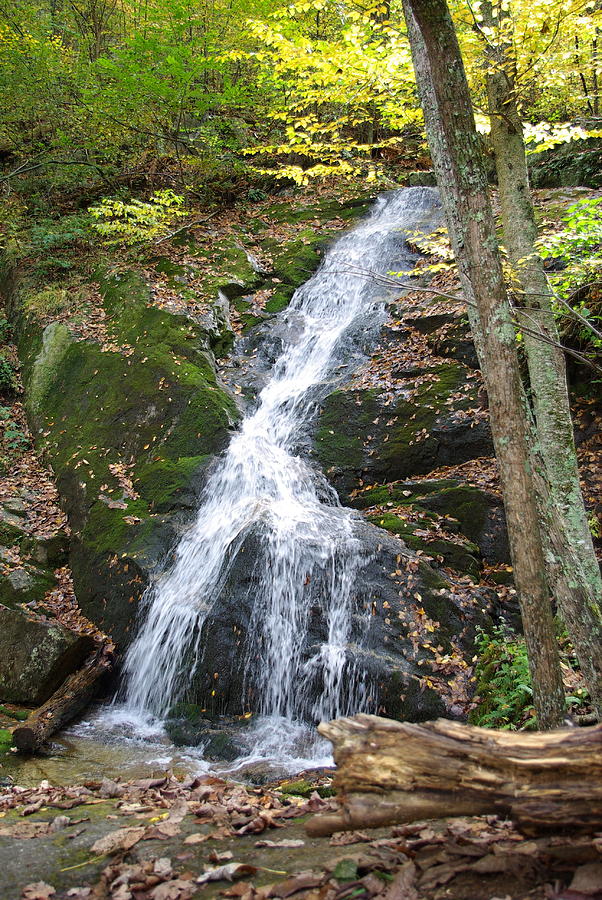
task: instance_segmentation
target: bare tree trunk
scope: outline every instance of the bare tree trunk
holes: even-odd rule
[[[557,519],[566,536],[565,550],[549,561],[551,577],[560,566],[559,578],[550,577],[562,616],[566,623],[592,697],[602,719],[602,582],[581,491],[563,352],[550,342],[560,343],[552,307],[552,298],[541,260],[535,249],[537,230],[529,184],[522,125],[517,106],[511,47],[503,40],[488,39],[486,46],[489,65],[486,78],[492,142],[495,156],[506,249],[522,288],[525,308],[518,316],[525,323],[524,339],[537,431],[538,444],[549,488],[546,516]],[[481,7],[484,25],[495,29],[501,19],[508,21],[509,12],[499,9],[497,17],[492,16],[492,3],[486,2]]]
[[[450,235],[467,301],[474,302],[478,314],[472,318],[490,405],[492,433],[500,471],[516,585],[518,589],[539,727],[554,728],[564,719],[564,692],[547,585],[538,511],[530,463],[527,416],[522,400],[522,388],[511,313],[505,288],[488,191],[466,78],[454,27],[445,0],[404,0],[404,9],[433,162],[446,211]]]

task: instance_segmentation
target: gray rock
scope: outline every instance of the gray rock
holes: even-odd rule
[[[91,638],[75,634],[58,624],[32,620],[24,610],[0,605],[0,697],[3,701],[37,706],[45,702],[70,674],[80,666],[93,647]]]

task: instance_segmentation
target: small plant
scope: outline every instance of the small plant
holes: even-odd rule
[[[516,729],[520,727],[535,727],[536,723],[532,701],[532,689],[525,641],[510,632],[501,624],[496,627],[491,635],[480,631],[477,641],[479,657],[475,672],[477,680],[477,692],[480,703],[470,715],[469,721],[474,725],[503,729]]]
[[[268,195],[263,189],[252,187],[248,190],[247,197],[250,202],[259,202],[263,201],[267,199]]]
[[[8,322],[4,317],[0,317],[0,344],[6,343],[10,340],[11,336],[11,328]]]
[[[602,341],[599,334],[602,317],[601,295],[598,284],[602,279],[602,199],[587,198],[571,205],[562,220],[565,227],[558,231],[543,236],[537,244],[541,257],[555,261],[558,271],[550,272],[550,280],[558,295],[560,316],[567,316],[566,305],[568,301],[576,314],[569,330],[578,343],[588,345],[598,350],[602,348]]]
[[[15,376],[15,369],[11,362],[2,354],[0,354],[0,393],[8,393],[13,391],[16,385]]]
[[[148,242],[167,234],[170,226],[176,219],[188,215],[183,208],[184,199],[170,190],[162,190],[154,194],[147,202],[136,199],[126,202],[118,200],[105,199],[97,206],[89,208],[89,213],[96,220],[91,227],[103,237],[107,246],[131,246]]]

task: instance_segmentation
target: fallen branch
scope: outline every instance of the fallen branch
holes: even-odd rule
[[[53,734],[77,716],[91,700],[95,692],[99,680],[112,667],[112,655],[107,645],[103,644],[88,659],[82,668],[71,675],[46,703],[33,712],[24,724],[17,727],[13,732],[13,742],[19,751],[34,753]]]
[[[217,209],[204,218],[196,218],[170,233],[154,241],[155,245],[160,244],[189,229],[201,224],[204,224],[219,213],[221,210]]]
[[[337,831],[404,823],[422,819],[494,814],[512,817],[524,831],[534,832],[557,828],[594,830],[602,828],[602,726],[529,734],[483,729],[443,720],[422,724],[394,721],[365,714],[321,724],[318,730],[333,743],[337,770],[333,783],[339,794],[340,810],[334,814],[319,816],[307,823],[308,834],[323,835]]]

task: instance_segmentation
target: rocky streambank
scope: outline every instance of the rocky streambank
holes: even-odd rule
[[[64,309],[50,310],[28,272],[5,261],[3,290],[20,362],[24,405],[36,450],[53,472],[57,493],[57,528],[34,534],[27,524],[27,491],[3,500],[3,573],[0,615],[27,657],[19,661],[7,651],[8,674],[0,667],[3,700],[36,706],[86,657],[92,640],[104,634],[116,645],[118,658],[133,636],[140,599],[190,522],[208,475],[278,355],[278,314],[319,263],[327,242],[366,210],[370,200],[356,196],[344,202],[331,198],[291,206],[289,200],[264,202],[249,216],[222,216],[163,245],[133,266],[96,256],[88,262],[85,289],[65,281]],[[474,688],[472,666],[477,629],[489,630],[500,615],[516,619],[503,511],[487,419],[486,400],[462,302],[449,299],[450,285],[424,272],[430,288],[388,302],[385,323],[373,329],[363,351],[343,366],[317,411],[309,452],[345,504],[358,510],[354,526],[365,558],[356,593],[357,617],[348,659],[367,673],[371,702],[383,715],[413,719],[466,715]],[[174,731],[191,733],[190,719],[252,713],[253,694],[245,683],[243,647],[252,612],[255,557],[252,534],[229,574],[227,589],[203,628],[204,653],[188,698],[193,709],[174,714]],[[66,585],[61,565],[69,574],[82,618],[61,624],[49,596]],[[317,597],[310,639],[319,644],[326,630]],[[44,659],[44,671],[30,668],[36,659]],[[18,690],[18,682],[30,679],[30,688]]]

